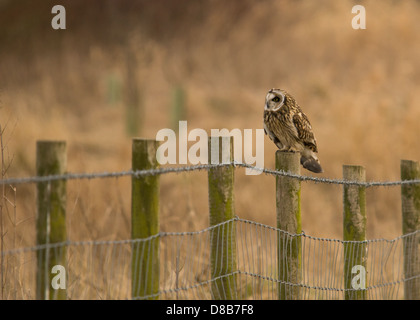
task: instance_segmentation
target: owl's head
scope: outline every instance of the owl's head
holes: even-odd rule
[[[270,89],[266,96],[264,109],[270,111],[277,111],[281,108],[285,101],[285,97],[287,93],[283,90],[279,89]]]

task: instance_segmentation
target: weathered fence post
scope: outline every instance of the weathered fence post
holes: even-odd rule
[[[366,236],[366,187],[358,185],[348,185],[344,185],[343,200],[343,229],[344,249],[344,268],[345,300],[353,299],[358,300],[366,299],[366,271],[367,249]],[[343,165],[343,177],[345,181],[362,182],[366,181],[365,167],[360,166],[351,166]]]
[[[419,255],[420,238],[419,234],[414,234],[416,235],[404,238],[403,246],[404,264],[404,272],[406,281],[404,283],[404,298],[407,300],[420,300],[420,280],[418,276],[420,272],[420,253]],[[420,230],[420,184],[401,185],[402,215],[402,227],[404,235],[410,233]],[[418,161],[401,160],[401,180],[413,180],[420,179],[420,166]],[[416,276],[418,278],[409,279]]]
[[[211,230],[210,236],[211,246],[211,272],[212,278],[219,278],[212,282],[212,291],[214,299],[235,299],[236,297],[236,266],[236,238],[235,225],[234,221],[226,223],[223,222],[234,218],[234,199],[233,195],[234,175],[234,166],[225,166],[223,167],[211,168],[208,173],[209,193],[209,218],[211,226],[223,223],[224,224]],[[233,137],[228,136],[224,137],[209,137],[209,163],[213,164],[233,162]]]
[[[132,176],[132,240],[142,239],[157,235],[159,231],[159,176],[155,175],[150,175],[146,176]],[[158,236],[146,241],[139,240],[133,243],[132,252],[132,298],[143,297],[150,299],[158,299],[160,263],[159,260],[159,237]],[[154,140],[138,139],[133,139],[132,144],[132,171],[154,169],[158,167],[156,152],[158,148],[158,142]]]
[[[299,286],[301,279],[301,257],[302,249],[301,236],[295,236],[301,233],[301,208],[300,203],[301,187],[301,183],[299,179],[283,176],[276,176],[276,201],[277,219],[278,237],[277,241],[278,251],[278,280],[280,281],[278,287],[278,298],[283,300],[286,299],[295,300],[299,299]],[[276,170],[287,172],[300,175],[300,153],[282,152],[276,151]]]
[[[47,246],[58,243],[67,241],[66,226],[66,180],[54,180],[56,181],[37,182],[37,245],[47,245],[45,249],[37,250],[36,299],[42,300],[55,299],[67,299],[66,283],[57,283],[58,286],[52,287],[53,278],[57,275],[54,266],[62,266],[66,271],[66,249],[65,245],[51,248]],[[66,148],[66,141],[37,141],[36,158],[36,164],[37,176],[58,175],[65,174],[67,165]],[[66,276],[63,274],[60,281],[66,282]]]

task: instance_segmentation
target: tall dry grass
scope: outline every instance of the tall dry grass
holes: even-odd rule
[[[279,86],[294,95],[311,120],[319,145],[319,156],[325,170],[324,177],[340,178],[343,163],[366,166],[368,180],[399,180],[399,159],[420,159],[419,125],[420,109],[415,103],[420,97],[419,85],[420,9],[418,1],[364,1],[367,13],[367,30],[352,30],[351,25],[353,1],[298,1],[278,0],[256,1],[107,1],[101,6],[98,1],[73,1],[67,4],[67,30],[55,31],[50,28],[52,2],[23,1],[0,2],[0,119],[2,126],[7,123],[8,149],[14,158],[7,176],[29,176],[35,173],[35,141],[41,139],[65,139],[68,143],[68,172],[81,172],[125,170],[130,168],[131,138],[126,132],[126,93],[128,75],[127,52],[135,56],[135,85],[143,111],[137,120],[142,124],[140,137],[154,138],[158,130],[172,125],[173,88],[182,87],[186,95],[186,118],[189,128],[261,129],[264,97],[268,89]],[[130,178],[68,182],[68,206],[69,238],[73,240],[100,239],[124,239],[130,236]],[[161,230],[166,231],[189,231],[208,226],[207,176],[201,173],[161,176]],[[302,189],[302,224],[306,234],[341,239],[342,221],[342,189],[338,186],[304,183]],[[246,176],[240,168],[236,174],[235,203],[237,216],[275,226],[275,180],[269,176]],[[368,238],[393,237],[401,234],[400,191],[395,187],[368,189]],[[17,216],[21,223],[15,228],[5,216],[6,227],[16,233],[19,246],[35,244],[35,185],[19,185],[16,192]],[[274,168],[275,145],[265,138],[265,166]],[[115,101],[109,101],[109,82],[112,77],[121,88]]]

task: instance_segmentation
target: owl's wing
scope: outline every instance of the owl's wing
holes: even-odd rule
[[[296,128],[298,134],[298,138],[303,142],[303,144],[314,152],[318,152],[317,147],[316,140],[312,131],[312,128],[310,123],[306,115],[302,112],[297,112],[293,117],[293,123]]]

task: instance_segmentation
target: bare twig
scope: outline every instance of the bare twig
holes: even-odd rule
[[[1,293],[0,298],[3,299],[5,298],[4,294],[5,280],[6,277],[5,272],[5,264],[4,255],[3,255],[5,246],[4,242],[7,232],[5,229],[5,220],[4,213],[6,212],[14,228],[16,227],[16,188],[9,184],[9,186],[14,194],[14,199],[13,203],[7,196],[6,189],[6,184],[2,184],[0,207],[0,250],[2,254],[0,261],[0,269]],[[7,143],[9,142],[4,143],[4,133],[7,127],[8,121],[4,127],[0,126],[0,140],[1,172],[1,176],[0,181],[4,181],[6,179],[6,175],[13,161],[14,157],[10,158],[9,154],[7,152],[7,164],[6,159],[5,152],[7,149]],[[13,208],[13,217],[10,217],[8,207],[10,204]],[[16,231],[13,236],[13,245],[16,246]]]

